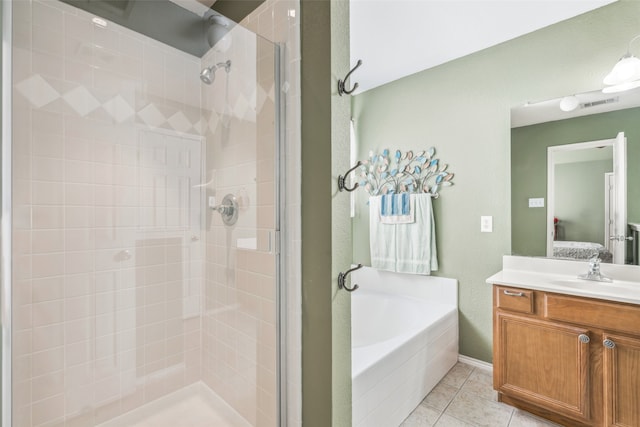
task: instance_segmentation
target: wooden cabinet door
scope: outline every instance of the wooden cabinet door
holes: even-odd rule
[[[590,417],[589,404],[589,330],[551,322],[538,320],[518,315],[496,312],[495,319],[495,338],[498,349],[494,356],[494,385],[497,390],[509,396],[527,401],[537,406],[580,421],[588,421]]]
[[[635,427],[640,426],[640,339],[619,336],[605,333],[603,338],[604,352],[603,358],[604,384],[605,412],[606,426],[627,427]]]

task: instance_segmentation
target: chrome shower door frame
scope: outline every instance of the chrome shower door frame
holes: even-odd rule
[[[12,169],[11,165],[12,153],[11,141],[12,137],[11,111],[12,101],[12,1],[2,1],[0,6],[2,15],[2,164],[1,168],[2,180],[1,194],[2,198],[2,213],[0,225],[0,249],[1,293],[0,297],[2,330],[2,387],[0,409],[2,415],[1,426],[6,427],[12,427],[12,409],[11,388],[12,380],[11,363],[12,341],[12,315],[11,306],[12,296],[11,287],[12,267],[11,263],[12,233],[11,227],[12,219]]]

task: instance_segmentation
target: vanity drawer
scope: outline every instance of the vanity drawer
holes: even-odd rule
[[[544,298],[544,318],[604,329],[640,335],[640,307],[621,303],[613,303],[597,300],[547,293]]]
[[[526,290],[518,288],[505,287],[501,286],[494,286],[496,308],[523,313],[534,314],[534,292],[530,290]]]

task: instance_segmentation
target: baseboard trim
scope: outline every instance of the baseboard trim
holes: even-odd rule
[[[458,361],[481,369],[492,371],[494,366],[490,363],[486,362],[476,359],[463,355],[459,354],[458,357]]]

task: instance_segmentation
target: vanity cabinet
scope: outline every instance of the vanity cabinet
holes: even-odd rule
[[[498,392],[498,399],[566,426],[605,426],[640,427],[640,306],[499,285],[494,285],[494,387]]]
[[[561,414],[580,420],[589,421],[588,389],[589,345],[579,340],[581,336],[589,336],[589,330],[566,326],[558,323],[541,321],[517,315],[498,313],[496,321],[498,325],[497,345],[501,350],[499,356],[494,359],[494,370],[497,389],[501,392],[547,408]]]
[[[604,333],[604,341],[607,345],[604,351],[603,363],[604,377],[604,402],[606,421],[606,426],[640,426],[640,338],[631,338],[614,334]]]

